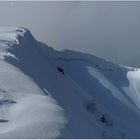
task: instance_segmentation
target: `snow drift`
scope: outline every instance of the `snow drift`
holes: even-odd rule
[[[140,138],[139,130],[140,128],[140,87],[139,89],[140,81],[140,69],[126,67],[108,62],[100,58],[91,55],[69,50],[57,51],[43,43],[36,41],[28,29],[22,28],[9,27],[0,29],[0,107],[0,138]]]

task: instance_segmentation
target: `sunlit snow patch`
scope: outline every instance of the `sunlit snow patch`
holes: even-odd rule
[[[29,95],[18,99],[17,104],[15,104],[10,108],[9,117],[8,117],[10,121],[6,124],[2,124],[3,126],[1,130],[0,131],[0,138],[55,138],[59,136],[61,134],[60,131],[64,126],[66,122],[66,119],[64,118],[63,109],[59,106],[57,105],[56,101],[49,97],[40,95],[29,94]]]
[[[137,69],[137,71],[128,71],[127,76],[127,77],[129,81],[129,87],[125,87],[123,88],[124,90],[133,101],[140,110],[140,69]]]

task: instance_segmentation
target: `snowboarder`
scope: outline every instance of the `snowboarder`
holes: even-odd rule
[[[63,69],[59,67],[57,67],[58,71],[62,73],[64,76],[64,69]]]

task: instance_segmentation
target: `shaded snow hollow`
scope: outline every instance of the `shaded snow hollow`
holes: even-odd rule
[[[62,51],[57,51],[41,42],[36,41],[30,32],[30,31],[24,28],[6,27],[8,28],[0,28],[0,138],[140,138],[139,128],[140,129],[140,86],[140,70],[135,68],[131,68],[111,63],[97,57],[87,54],[68,50]]]

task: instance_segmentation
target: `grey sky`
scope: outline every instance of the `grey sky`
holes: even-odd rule
[[[57,49],[63,49],[65,48],[79,50],[85,52],[89,52],[98,56],[100,56],[112,61],[123,64],[132,66],[136,66],[140,67],[140,11],[140,2],[71,2],[66,1],[60,2],[51,2],[47,1],[41,2],[26,2],[0,2],[0,26],[23,26],[29,28],[37,39],[41,41],[45,42],[50,46],[52,46]]]

